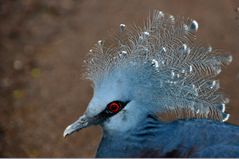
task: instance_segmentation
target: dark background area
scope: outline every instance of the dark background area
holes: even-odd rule
[[[49,0],[0,0],[0,157],[93,157],[100,139],[101,131],[99,127],[91,127],[64,139],[62,135],[65,127],[80,116],[84,111],[92,95],[92,90],[90,82],[81,78],[83,58],[96,41],[107,36],[110,30],[118,30],[120,22],[128,25],[141,23],[148,15],[150,10],[159,9],[170,14],[191,17],[199,22],[198,38],[203,41],[232,54],[234,58],[232,64],[224,69],[220,77],[222,90],[231,100],[227,110],[231,115],[229,122],[239,125],[239,19],[239,0],[173,0],[120,0]]]

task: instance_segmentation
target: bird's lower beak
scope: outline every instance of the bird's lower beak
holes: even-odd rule
[[[79,131],[79,130],[88,126],[91,125],[89,121],[89,120],[86,115],[82,115],[80,118],[66,128],[63,135],[65,137],[77,131]]]

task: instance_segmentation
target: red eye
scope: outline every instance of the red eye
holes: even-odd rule
[[[108,107],[108,108],[111,112],[116,113],[120,110],[120,104],[115,102],[113,102],[109,104]]]

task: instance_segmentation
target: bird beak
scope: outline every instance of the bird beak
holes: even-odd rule
[[[80,118],[66,128],[63,135],[65,137],[77,131],[79,131],[79,130],[88,126],[91,125],[87,116],[86,115],[82,115]]]

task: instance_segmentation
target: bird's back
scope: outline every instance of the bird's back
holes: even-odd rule
[[[149,116],[145,122],[146,122],[133,131],[125,133],[114,132],[106,133],[103,137],[100,145],[97,152],[97,157],[239,157],[239,127],[233,125],[206,119],[202,119],[180,120],[167,123],[163,123],[151,116]]]

